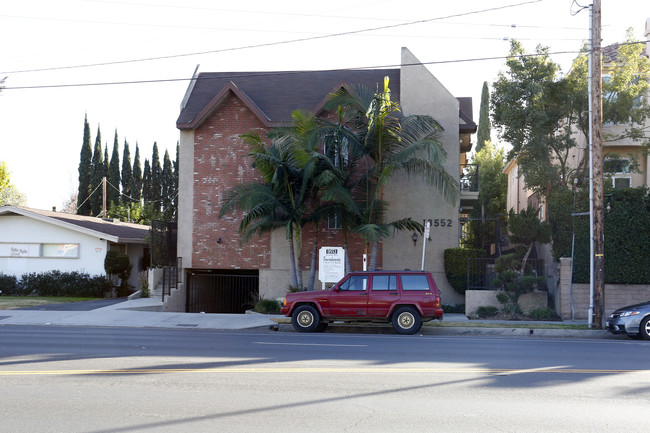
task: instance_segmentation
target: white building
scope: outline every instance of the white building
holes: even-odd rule
[[[138,288],[138,272],[142,270],[146,244],[145,238],[149,232],[149,226],[128,223],[91,217],[3,205],[0,209],[0,274],[13,275],[19,278],[26,273],[37,273],[55,270],[66,272],[78,271],[86,273],[92,276],[105,274],[104,261],[107,251],[114,250],[127,254],[133,267],[129,283]]]

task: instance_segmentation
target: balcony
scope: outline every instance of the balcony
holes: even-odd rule
[[[479,168],[477,164],[460,164],[460,213],[464,215],[469,214],[478,201],[479,180],[478,176]]]

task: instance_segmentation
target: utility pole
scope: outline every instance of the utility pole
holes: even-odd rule
[[[103,218],[106,219],[107,215],[106,216],[107,202],[107,179],[104,175],[103,180]]]
[[[592,228],[593,238],[593,280],[594,290],[593,305],[594,309],[593,314],[594,326],[598,329],[602,329],[605,303],[604,259],[604,196],[602,134],[602,79],[601,46],[601,0],[594,0],[592,7],[592,31],[591,40],[592,44],[591,69],[591,86],[592,98],[591,115],[593,156],[593,224]]]

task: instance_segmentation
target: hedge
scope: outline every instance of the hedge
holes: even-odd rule
[[[104,292],[112,289],[112,283],[104,276],[90,276],[89,274],[75,271],[71,272],[63,272],[55,270],[41,273],[29,273],[23,274],[19,280],[15,276],[0,274],[0,290],[2,290],[2,295],[45,296],[99,297],[104,297]]]
[[[605,282],[612,284],[650,284],[650,220],[650,194],[646,187],[615,190],[606,195],[604,203],[605,213],[604,227],[605,239]],[[574,257],[573,281],[580,283],[589,283],[589,217],[576,217],[576,235]]]
[[[480,249],[462,248],[451,248],[444,251],[444,264],[446,276],[448,281],[455,291],[464,295],[467,288],[467,262],[469,258],[480,258],[485,257],[486,254],[484,250]]]

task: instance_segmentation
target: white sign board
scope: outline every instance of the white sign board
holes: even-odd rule
[[[345,275],[345,250],[341,247],[322,247],[319,251],[319,280],[323,283],[339,282]]]
[[[34,244],[20,243],[16,244],[10,243],[0,243],[0,257],[13,257],[17,258],[34,257],[40,257],[40,244]]]

